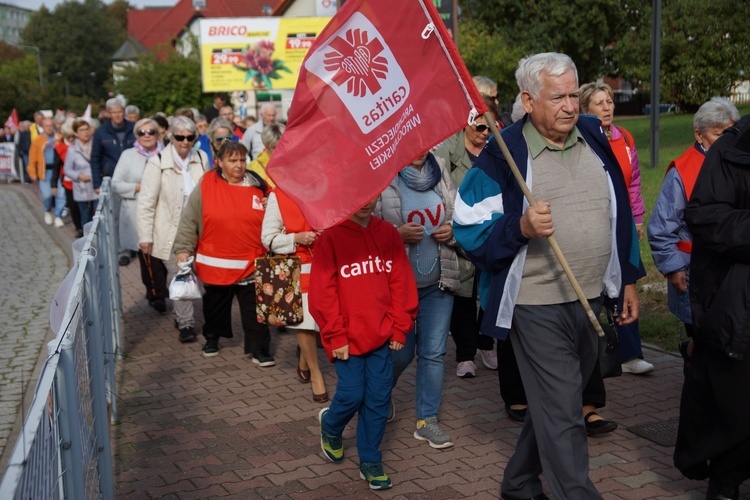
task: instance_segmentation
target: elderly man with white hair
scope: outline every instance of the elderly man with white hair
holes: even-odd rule
[[[510,338],[528,399],[528,412],[514,453],[505,470],[500,490],[502,499],[546,499],[540,477],[544,473],[554,498],[597,499],[601,497],[589,476],[587,438],[581,407],[582,386],[594,369],[597,359],[597,338],[594,329],[545,237],[554,235],[593,310],[598,313],[605,297],[617,303],[618,323],[627,324],[638,318],[638,300],[634,282],[645,274],[640,259],[627,189],[617,162],[597,119],[578,115],[578,76],[572,60],[564,54],[542,53],[521,60],[516,76],[526,116],[501,133],[537,203],[530,207],[496,141],[491,140],[459,188],[454,215],[454,235],[471,260],[485,274],[479,295],[486,306],[481,332],[503,339]]]
[[[264,103],[260,109],[260,120],[246,130],[242,137],[240,142],[244,144],[248,149],[251,159],[256,159],[264,148],[262,141],[261,134],[265,127],[276,123],[277,112],[275,106],[270,103]]]
[[[93,185],[94,190],[97,194],[104,177],[112,177],[116,166],[122,152],[126,149],[133,147],[136,141],[133,131],[134,123],[125,120],[125,104],[118,96],[106,101],[106,108],[111,119],[97,129],[93,137],[90,161]],[[118,232],[116,228],[114,232],[116,245],[118,252],[118,261],[120,265],[127,265],[136,253],[120,247]],[[119,227],[119,216],[121,199],[113,193],[112,200],[115,217],[115,228]]]

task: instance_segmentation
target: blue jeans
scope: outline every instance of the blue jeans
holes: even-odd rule
[[[449,330],[454,297],[452,293],[441,289],[436,284],[418,289],[419,304],[417,317],[414,328],[406,335],[406,344],[403,349],[393,352],[394,386],[402,373],[414,358],[416,345],[416,354],[418,358],[416,381],[416,415],[418,420],[437,416],[441,400],[447,337]]]
[[[54,215],[61,218],[63,209],[66,205],[66,200],[65,191],[62,185],[62,179],[58,179],[57,188],[57,194],[53,196],[52,191],[51,180],[53,176],[53,169],[47,169],[45,173],[45,179],[39,181],[40,194],[45,212],[51,212],[54,207]]]
[[[98,200],[91,201],[80,201],[76,202],[79,208],[81,220],[81,226],[82,226],[92,221],[98,204]]]
[[[622,364],[636,358],[643,359],[643,354],[639,329],[638,320],[628,325],[620,326],[615,322],[615,329],[618,335],[620,343],[620,357]]]
[[[357,435],[357,447],[360,463],[369,462],[382,463],[382,455],[379,448],[385,432],[390,403],[393,371],[390,346],[386,343],[379,348],[361,356],[351,356],[345,361],[336,359],[335,368],[338,380],[334,397],[322,424],[323,429],[327,434],[341,435],[351,418],[358,412]]]

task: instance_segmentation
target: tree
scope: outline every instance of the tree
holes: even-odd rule
[[[662,101],[678,103],[689,108],[695,108],[716,95],[728,95],[731,88],[736,82],[748,79],[747,72],[750,67],[750,38],[747,34],[745,25],[750,13],[750,3],[731,0],[715,0],[709,3],[697,0],[663,0],[662,8],[661,83]],[[614,46],[611,55],[613,74],[641,83],[646,89],[650,88],[651,6],[649,0],[627,0],[625,33]]]
[[[111,65],[111,57],[126,38],[126,31],[122,23],[119,11],[122,3],[108,7],[100,0],[82,0],[61,2],[51,13],[45,6],[32,15],[22,35],[25,44],[33,45],[40,48],[43,62],[49,74],[62,73],[59,78],[68,82],[70,88],[83,91],[93,83],[93,87],[101,89],[109,77]]]
[[[515,53],[526,55],[542,52],[561,52],[570,56],[576,64],[580,82],[592,81],[600,76],[605,56],[605,47],[619,36],[623,11],[620,0],[585,0],[552,2],[545,0],[463,0],[462,5],[464,15],[487,26],[490,36],[500,36]]]
[[[202,94],[200,55],[197,38],[191,35],[186,41],[178,42],[191,44],[191,48],[187,56],[183,55],[181,50],[164,49],[142,54],[137,63],[123,69],[115,85],[116,92],[123,94],[129,101],[139,106],[143,114],[151,114],[160,111],[170,114],[180,107],[196,107],[201,110],[211,104],[211,96]]]
[[[0,116],[6,117],[13,108],[17,108],[20,119],[30,119],[33,113],[40,109],[50,109],[62,104],[62,96],[53,97],[49,95],[48,86],[40,87],[38,75],[38,70],[36,54],[22,54],[22,57],[13,59],[7,58],[0,59]]]
[[[513,47],[499,35],[492,35],[487,25],[481,21],[470,18],[463,18],[459,21],[458,30],[458,43],[459,51],[472,76],[481,75],[487,76],[498,82],[498,99],[500,103],[512,103],[518,91],[514,76],[519,59],[524,55],[517,47]]]

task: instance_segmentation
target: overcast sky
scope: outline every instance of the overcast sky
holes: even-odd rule
[[[37,10],[44,4],[48,9],[53,10],[56,5],[63,2],[65,0],[2,0],[6,3],[29,9]],[[142,8],[148,6],[173,6],[177,0],[130,0],[130,4],[138,8]],[[110,0],[104,0],[106,4],[112,1]]]

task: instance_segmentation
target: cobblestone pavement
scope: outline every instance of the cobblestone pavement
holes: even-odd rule
[[[42,220],[42,207],[26,186],[0,186],[0,251],[4,257],[0,270],[0,326],[0,457],[7,451],[10,455],[13,443],[9,444],[8,440],[18,420],[23,398],[30,383],[38,359],[47,342],[53,338],[49,324],[50,304],[57,288],[69,270],[69,259],[54,236],[55,227],[46,228]],[[29,401],[25,401],[24,410],[28,409]],[[70,238],[66,237],[61,241],[69,243]]]
[[[374,494],[359,477],[354,425],[345,432],[346,459],[337,465],[326,461],[321,455],[317,414],[322,405],[312,403],[310,385],[298,383],[295,376],[295,334],[272,331],[272,349],[278,366],[261,369],[243,356],[242,335],[235,306],[234,339],[222,339],[222,348],[218,357],[203,358],[200,343],[180,344],[169,313],[160,315],[147,305],[139,280],[137,262],[121,269],[124,316],[125,360],[119,366],[120,422],[112,428],[117,496],[124,499],[163,498],[290,498],[309,499],[342,497],[420,499],[498,498],[503,469],[512,452],[521,427],[508,419],[502,407],[496,372],[479,367],[475,379],[458,379],[455,375],[454,343],[449,340],[440,422],[454,439],[455,447],[438,451],[412,437],[415,422],[413,365],[405,372],[393,394],[397,410],[396,421],[389,423],[382,447],[385,468],[394,481],[394,489]],[[620,423],[617,432],[589,440],[592,479],[606,499],[704,499],[706,482],[685,480],[672,464],[673,448],[658,445],[628,431],[632,426],[677,418],[682,377],[680,360],[677,355],[646,348],[645,357],[657,366],[655,373],[643,376],[628,375],[607,380],[608,404],[602,414]],[[320,350],[319,356],[330,393],[335,387],[335,372]],[[196,307],[196,325],[202,325],[200,307]],[[750,498],[750,488],[745,487],[742,498]]]

